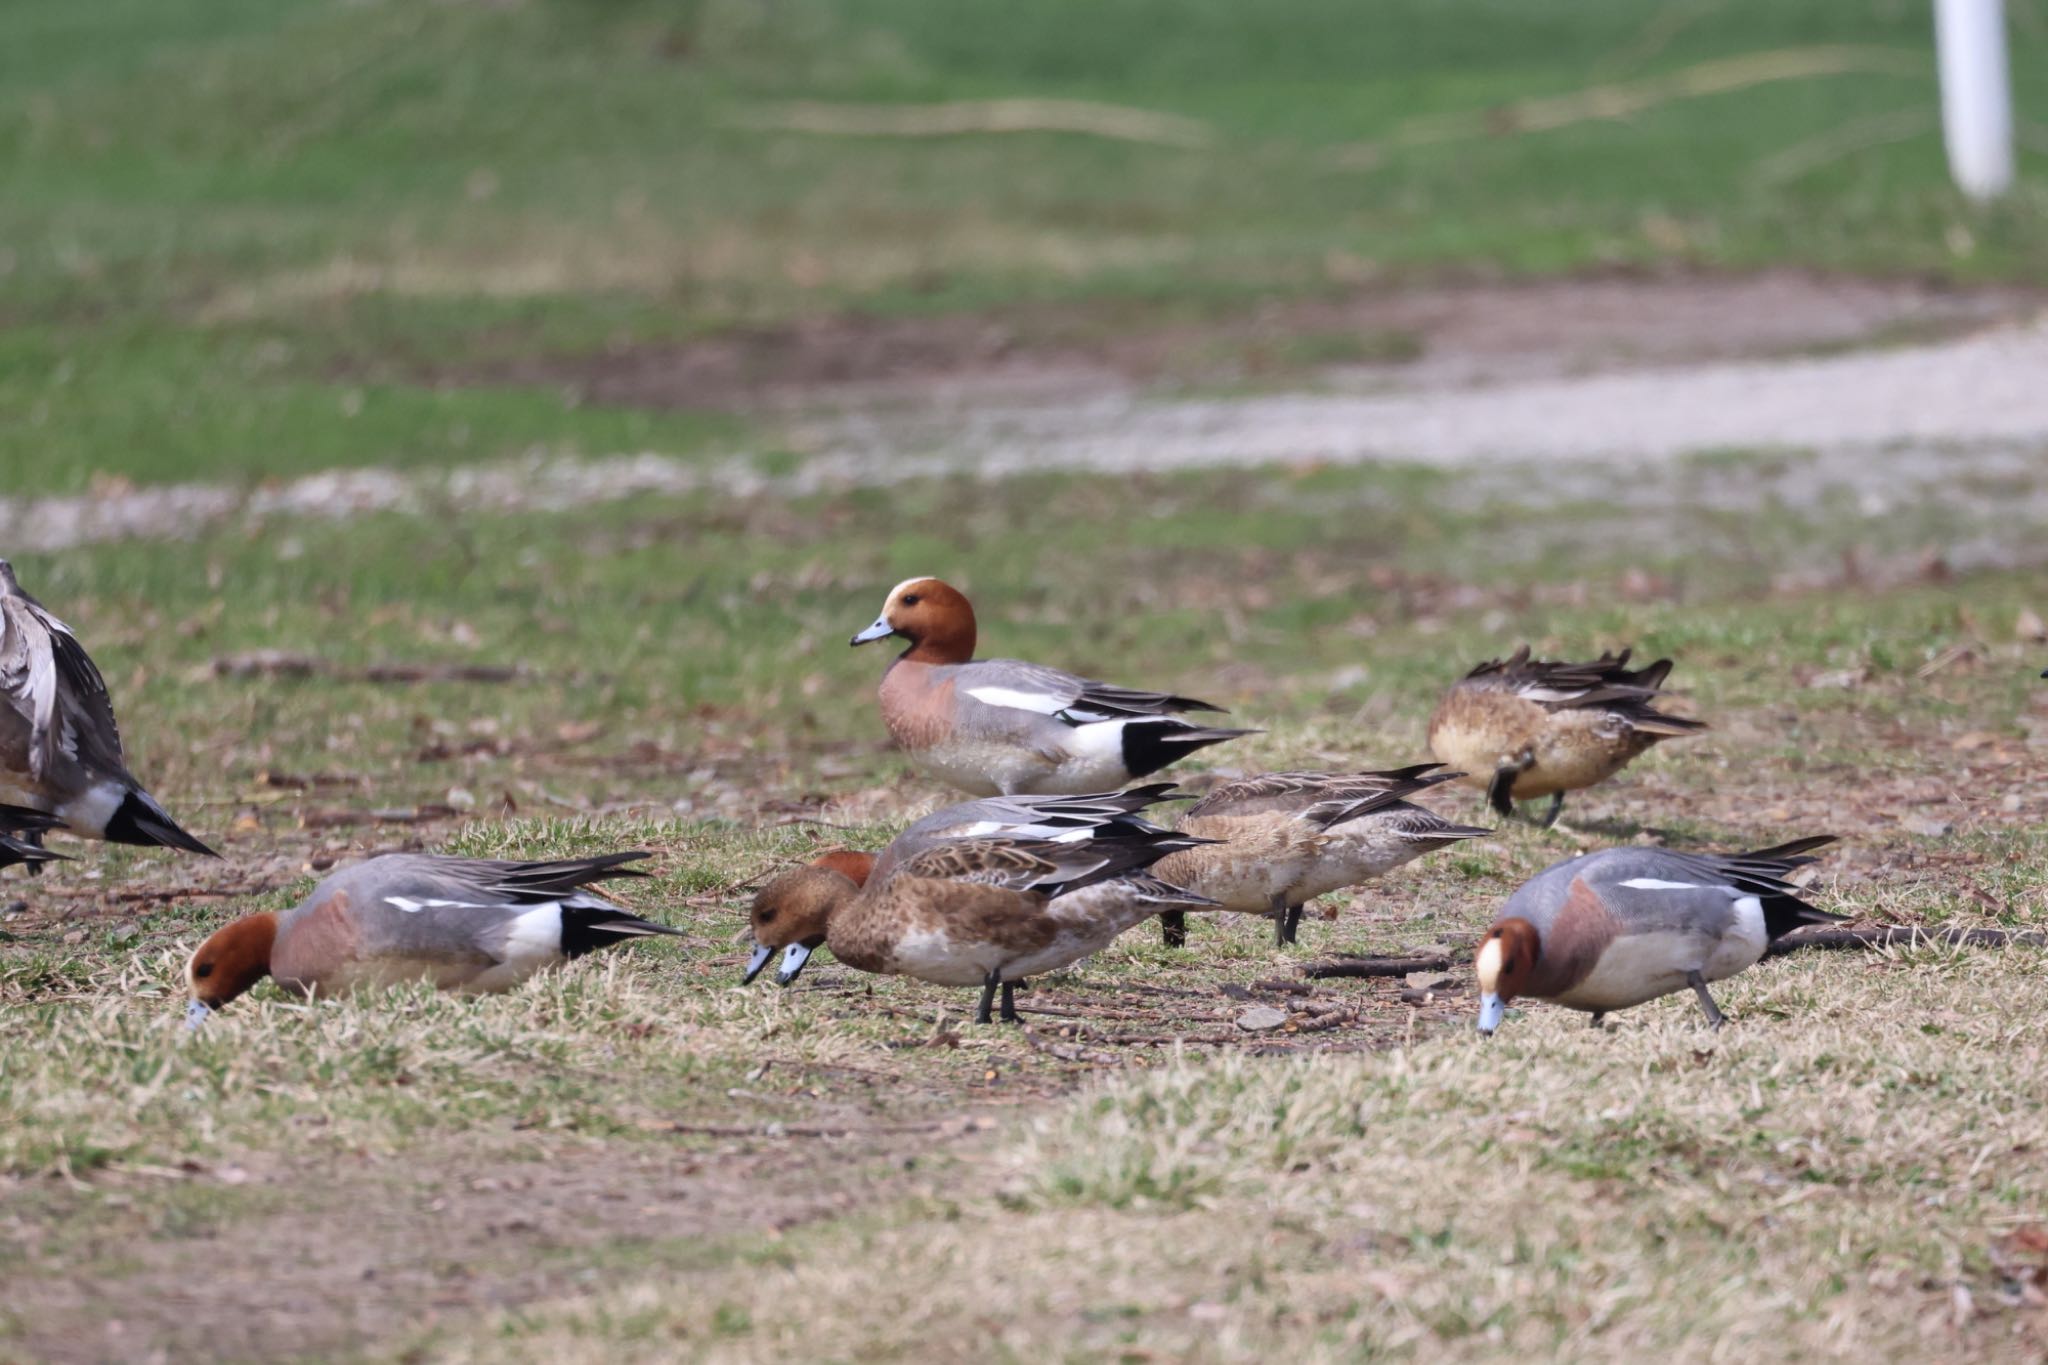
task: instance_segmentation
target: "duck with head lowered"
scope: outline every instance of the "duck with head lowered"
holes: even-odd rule
[[[871,855],[836,852],[776,877],[758,892],[749,913],[755,948],[742,980],[752,981],[779,948],[784,954],[779,983],[794,982],[815,949],[828,946],[837,960],[858,971],[913,977],[933,984],[982,988],[976,1022],[988,1023],[999,991],[1002,1020],[1015,1023],[1014,990],[1029,977],[1063,968],[1102,949],[1129,928],[1163,911],[1219,908],[1215,902],[1150,875],[1150,865],[1200,841],[1136,822],[1118,821],[1081,839],[997,837],[940,839],[876,875]]]
[[[1646,847],[1617,848],[1569,858],[1547,868],[1514,892],[1476,951],[1474,962],[1481,999],[1479,1031],[1490,1035],[1501,1025],[1508,1002],[1525,995],[1589,1013],[1596,1028],[1605,1014],[1691,988],[1710,1026],[1718,1029],[1726,1021],[1707,988],[1758,963],[1773,942],[1801,926],[1838,922],[1842,918],[1808,905],[1788,877],[1835,836],[1812,836],[1761,850],[1731,854],[1698,853]]]
[[[891,588],[878,619],[851,638],[854,646],[899,636],[909,645],[889,667],[878,690],[883,718],[892,737],[920,770],[972,795],[1083,794],[1119,788],[1202,749],[1255,731],[1196,725],[1178,718],[1182,713],[1224,710],[1197,698],[1110,685],[1039,664],[1007,659],[976,660],[977,628],[973,607],[959,590],[936,578],[919,576]]]

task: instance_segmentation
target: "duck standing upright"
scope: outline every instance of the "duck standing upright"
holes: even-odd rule
[[[1616,848],[1563,860],[1544,870],[1515,892],[1479,946],[1474,960],[1481,1001],[1479,1031],[1490,1035],[1500,1026],[1509,1001],[1527,995],[1590,1013],[1596,1028],[1605,1014],[1690,987],[1713,1028],[1725,1021],[1707,986],[1754,966],[1772,942],[1799,927],[1842,920],[1806,903],[1786,877],[1835,836],[1816,836],[1739,854],[1686,853],[1657,848]]]
[[[1673,663],[1665,658],[1637,671],[1628,669],[1629,650],[1581,663],[1533,660],[1526,644],[1507,659],[1481,663],[1448,691],[1428,723],[1429,748],[1441,762],[1468,772],[1467,782],[1485,790],[1494,809],[1504,817],[1514,815],[1513,801],[1551,795],[1544,826],[1556,824],[1566,792],[1597,785],[1663,739],[1696,734],[1708,728],[1703,721],[1663,714],[1654,706]]]
[[[909,977],[943,986],[982,987],[976,1022],[988,1023],[1000,990],[1002,1020],[1015,1023],[1014,989],[1031,976],[1060,969],[1105,947],[1121,933],[1162,910],[1216,908],[1213,901],[1168,884],[1145,870],[1161,858],[1193,844],[1188,836],[1153,830],[1113,832],[1077,841],[990,838],[945,840],[899,861],[887,876],[859,879],[843,866],[810,864],[778,876],[759,891],[749,912],[755,947],[742,980],[752,981],[779,947],[785,951],[778,979],[784,986],[795,980],[816,947],[829,946],[837,960],[859,971]]]
[[[1206,747],[1255,731],[1205,727],[1177,719],[1180,713],[1224,709],[1196,698],[1109,685],[1038,664],[1006,659],[976,660],[977,624],[971,604],[958,590],[933,577],[909,579],[890,590],[879,618],[849,641],[856,646],[895,636],[908,640],[908,648],[888,667],[879,690],[882,715],[892,737],[922,771],[973,795],[1078,794],[1116,789]]]
[[[208,937],[188,960],[189,1021],[196,1024],[269,976],[296,994],[331,995],[366,987],[425,981],[444,991],[485,993],[509,990],[541,970],[629,939],[678,933],[583,889],[598,880],[647,874],[622,866],[650,855],[633,851],[560,861],[520,862],[399,853],[375,857],[329,875],[297,907],[239,918]]]
[[[1303,907],[1316,897],[1376,878],[1422,855],[1493,831],[1451,823],[1406,798],[1464,774],[1431,771],[1440,765],[1425,764],[1402,769],[1341,774],[1305,772],[1272,773],[1219,786],[1186,811],[1178,825],[1181,832],[1213,841],[1172,855],[1154,869],[1163,879],[1204,894],[1233,911],[1273,915],[1278,945],[1294,944]],[[1165,921],[1167,946],[1178,946],[1177,924]]]
[[[111,842],[166,847],[212,856],[215,852],[183,829],[128,771],[109,694],[102,676],[69,627],[21,589],[10,564],[0,559],[0,803],[49,816],[70,833]],[[9,817],[0,809],[0,833],[13,833],[25,844],[37,845],[49,823]]]

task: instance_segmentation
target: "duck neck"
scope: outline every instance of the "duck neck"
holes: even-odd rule
[[[977,641],[977,625],[971,609],[963,601],[957,611],[943,618],[921,625],[916,635],[911,637],[911,646],[898,658],[903,661],[931,664],[961,664],[969,662],[974,658]]]

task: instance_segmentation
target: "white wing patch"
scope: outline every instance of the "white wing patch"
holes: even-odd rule
[[[432,898],[420,901],[398,896],[386,896],[385,903],[405,913],[417,913],[425,909],[436,908],[486,908],[478,903]]]
[[[1702,889],[1698,884],[1659,880],[1654,878],[1634,878],[1618,883],[1620,887],[1645,890],[1681,890]]]
[[[1019,709],[1046,715],[1055,714],[1069,705],[1069,698],[1041,693],[1029,692],[992,685],[966,689],[966,695],[987,705]]]

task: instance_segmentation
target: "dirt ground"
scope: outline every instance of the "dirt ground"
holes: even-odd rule
[[[1289,382],[1321,370],[1408,387],[1478,384],[1742,357],[1802,354],[1937,340],[2038,312],[2048,293],[2009,286],[1960,287],[1915,280],[1884,281],[1777,271],[1742,277],[1621,273],[1591,279],[1463,282],[1355,288],[1332,296],[1275,301],[1236,315],[1162,319],[1103,307],[1049,306],[992,317],[822,318],[784,326],[735,329],[679,345],[618,348],[590,355],[536,358],[442,376],[453,381],[556,385],[586,401],[641,407],[782,408],[926,398],[939,389],[952,399],[1178,382]]]

